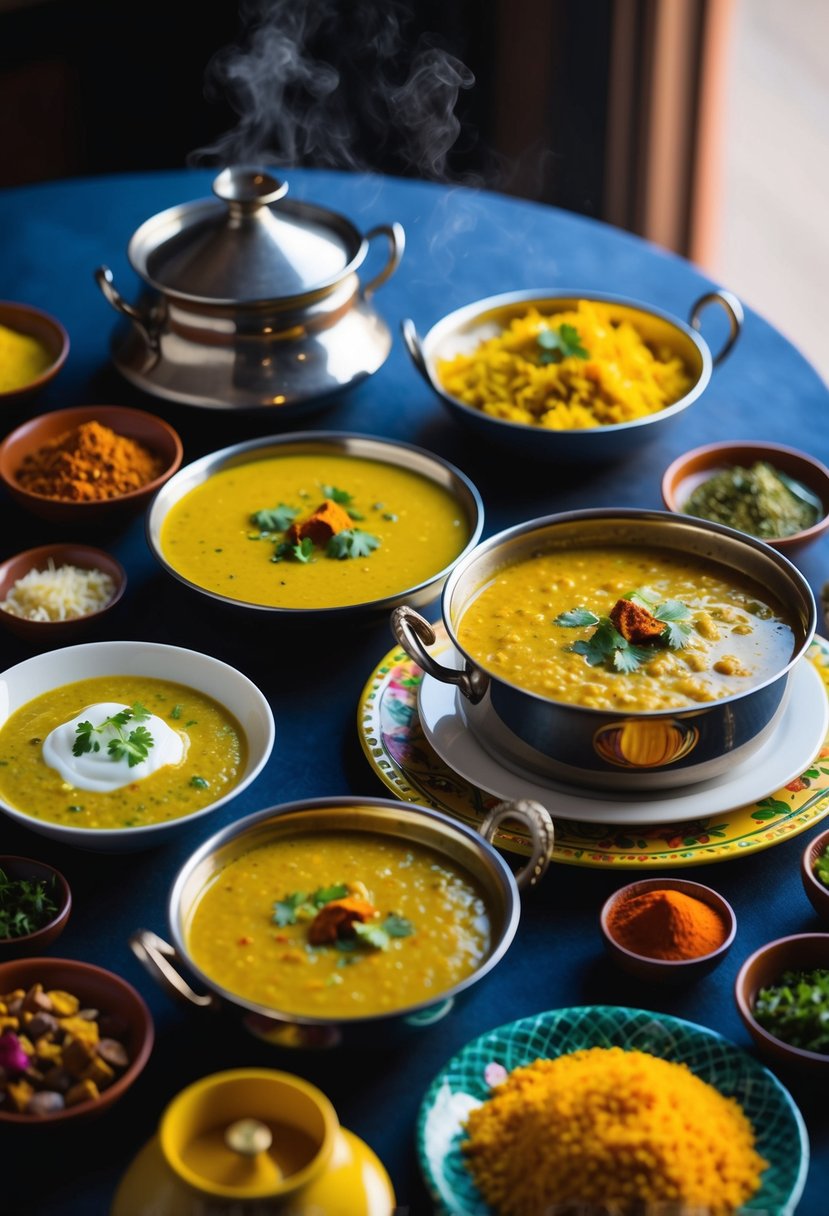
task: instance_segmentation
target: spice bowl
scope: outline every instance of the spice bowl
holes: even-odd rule
[[[45,363],[41,369],[17,387],[5,389],[0,388],[0,404],[16,403],[35,393],[55,377],[65,362],[69,352],[70,344],[69,336],[61,323],[51,315],[29,305],[7,301],[0,301],[0,326],[26,339],[31,339],[42,348]]]
[[[30,513],[55,524],[99,527],[123,520],[143,509],[155,493],[181,466],[183,447],[179,434],[165,421],[152,413],[123,406],[101,405],[71,408],[40,415],[24,423],[9,434],[0,445],[0,481],[14,500]],[[132,490],[107,498],[84,500],[52,497],[34,492],[21,483],[20,473],[24,460],[75,428],[93,422],[108,428],[119,436],[138,443],[156,456],[161,470],[152,479]]]
[[[126,571],[116,559],[103,550],[86,545],[67,543],[56,543],[27,550],[8,559],[0,565],[0,626],[33,644],[48,646],[80,636],[92,625],[99,624],[102,617],[113,609],[123,596],[127,581]],[[58,572],[64,567],[73,567],[80,571],[98,572],[110,580],[112,589],[106,602],[79,615],[53,619],[34,619],[25,615],[18,615],[4,606],[16,585],[37,571],[47,571],[53,567]]]
[[[829,921],[829,887],[822,882],[818,876],[815,868],[817,860],[829,846],[829,828],[809,841],[801,856],[801,875],[805,892],[818,916]]]
[[[736,914],[727,900],[712,888],[689,880],[652,878],[637,881],[620,888],[605,901],[600,914],[601,931],[609,954],[619,968],[638,978],[660,983],[677,985],[698,980],[721,963],[733,943],[737,928]],[[704,952],[681,957],[681,951],[694,949],[697,944]],[[659,957],[657,952],[671,953],[674,957]],[[654,953],[645,953],[645,946],[653,946]]]
[[[818,460],[805,452],[783,445],[761,442],[726,441],[702,446],[685,453],[674,460],[663,475],[661,489],[663,501],[668,509],[680,515],[689,515],[686,506],[691,495],[702,485],[718,474],[737,467],[748,468],[759,462],[765,462],[786,478],[788,483],[794,482],[805,491],[806,498],[815,499],[815,511],[819,510],[819,516],[812,525],[786,536],[760,538],[777,550],[787,553],[801,549],[822,535],[829,526],[829,469]]]
[[[66,878],[55,868],[41,861],[13,855],[0,855],[0,959],[16,958],[38,953],[54,942],[66,926],[72,907],[71,891]],[[16,912],[22,912],[31,926],[30,931],[12,935],[7,929]],[[28,892],[20,887],[22,883],[29,884]]]
[[[151,1015],[141,995],[117,974],[85,962],[64,958],[29,957],[0,964],[0,995],[22,990],[28,994],[38,983],[46,993],[55,992],[76,998],[85,1014],[96,1012],[100,1037],[120,1043],[125,1053],[125,1064],[119,1067],[110,1084],[101,1083],[100,1096],[37,1115],[14,1110],[8,1100],[0,1102],[0,1126],[10,1124],[47,1127],[98,1117],[114,1105],[136,1081],[150,1057],[154,1040],[154,1029]]]
[[[800,1048],[777,1037],[762,1025],[755,1015],[756,1002],[761,989],[777,983],[787,971],[829,971],[829,933],[807,933],[794,935],[772,941],[761,947],[744,962],[735,980],[734,995],[740,1017],[760,1053],[775,1065],[787,1066],[799,1071],[816,1071],[824,1077],[829,1076],[829,1051],[825,1054]]]

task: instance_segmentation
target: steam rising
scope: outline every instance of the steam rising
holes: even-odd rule
[[[455,112],[460,90],[472,88],[474,76],[461,61],[426,37],[411,48],[407,43],[408,11],[399,0],[240,0],[240,19],[244,33],[240,44],[219,50],[208,65],[205,86],[208,99],[223,98],[238,115],[238,123],[214,144],[190,155],[189,162],[289,164],[311,163],[324,167],[361,170],[369,167],[366,145],[397,160],[403,168],[424,177],[447,180],[447,158],[462,128]]]

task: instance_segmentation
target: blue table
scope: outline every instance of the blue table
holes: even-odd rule
[[[675,992],[628,981],[605,963],[597,912],[604,898],[630,875],[554,865],[542,890],[527,900],[517,940],[498,969],[454,1014],[401,1051],[296,1058],[274,1055],[252,1038],[173,1005],[155,987],[128,950],[127,937],[139,925],[166,934],[166,895],[178,867],[207,834],[254,810],[289,800],[327,794],[386,795],[362,757],[355,730],[355,705],[367,675],[392,642],[385,624],[303,650],[301,661],[246,629],[233,633],[180,611],[179,593],[155,567],[138,520],[107,542],[129,571],[128,596],[105,635],[193,646],[216,655],[251,675],[271,699],[277,725],[276,747],[264,774],[238,799],[161,850],[119,858],[65,850],[0,819],[0,850],[40,856],[64,869],[76,898],[72,919],[53,953],[89,960],[116,971],[138,987],[152,1008],[157,1030],[156,1048],[144,1076],[104,1120],[56,1135],[2,1133],[0,1213],[105,1214],[117,1180],[137,1148],[151,1135],[166,1101],[193,1079],[222,1068],[254,1064],[297,1069],[328,1092],[343,1122],[373,1145],[392,1174],[400,1205],[413,1216],[429,1212],[414,1153],[414,1123],[420,1099],[434,1073],[463,1043],[488,1028],[547,1008],[594,1003],[624,1004],[660,1010],[709,1026],[749,1049],[731,997],[735,974],[746,955],[774,936],[820,928],[801,889],[798,866],[803,837],[725,865],[694,870],[690,876],[715,885],[735,906],[739,938],[722,967],[691,989]],[[408,246],[401,268],[376,300],[392,327],[409,314],[424,331],[441,315],[462,304],[500,291],[535,287],[609,291],[636,297],[683,317],[710,284],[694,267],[619,231],[566,213],[503,197],[415,182],[314,171],[289,172],[292,195],[344,212],[361,228],[396,219],[406,228]],[[660,506],[659,475],[675,455],[702,442],[743,437],[793,443],[828,461],[827,388],[793,347],[757,315],[749,312],[742,340],[702,397],[664,437],[621,465],[606,469],[541,469],[506,463],[499,452],[480,448],[452,422],[412,369],[399,338],[381,371],[310,424],[314,427],[375,433],[420,444],[459,464],[482,489],[487,514],[485,535],[547,512],[591,506]],[[63,320],[73,341],[68,365],[28,412],[90,402],[135,404],[165,416],[183,435],[186,460],[271,428],[266,415],[247,420],[154,402],[124,384],[108,364],[108,340],[115,318],[92,281],[94,267],[107,261],[127,298],[137,294],[124,250],[135,227],[164,207],[209,194],[209,173],[184,171],[58,183],[0,194],[0,296],[44,307]],[[810,1097],[802,1082],[793,1090],[808,1120],[813,1160],[800,1214],[824,1216],[829,1192],[829,1127],[825,1103]],[[3,503],[2,557],[53,538],[49,527]],[[829,571],[829,538],[797,559],[816,592]],[[0,662],[4,668],[32,652],[2,634]],[[712,348],[719,346],[718,318],[705,319]]]

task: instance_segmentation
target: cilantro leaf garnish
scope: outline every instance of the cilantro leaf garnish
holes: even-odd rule
[[[72,750],[73,755],[78,756],[88,753],[98,753],[101,749],[101,741],[93,737],[108,730],[115,733],[107,742],[107,753],[115,762],[126,757],[129,767],[134,767],[147,758],[150,750],[154,745],[153,737],[146,727],[139,726],[127,733],[124,728],[131,722],[144,722],[152,715],[142,704],[137,702],[130,708],[123,709],[106,719],[96,727],[90,721],[83,721],[76,726],[76,735]]]
[[[309,562],[313,559],[314,547],[313,541],[307,537],[296,543],[285,541],[278,544],[270,561],[279,562],[286,560],[294,560],[304,564]]]
[[[299,509],[280,503],[277,507],[270,509],[263,509],[251,514],[250,521],[264,533],[285,532],[299,513]]]
[[[570,629],[596,624],[595,632],[588,638],[579,640],[570,645],[570,651],[583,655],[589,666],[610,665],[613,670],[626,674],[634,672],[651,657],[652,652],[648,645],[633,643],[619,632],[609,617],[598,617],[587,609],[581,608],[558,614],[553,623]],[[640,588],[629,593],[623,598],[644,609],[664,627],[652,641],[672,649],[682,649],[691,635],[690,609],[678,600],[659,601],[658,594],[649,588]]]
[[[387,950],[391,941],[385,929],[371,922],[363,923],[358,921],[353,924],[353,929],[356,937],[362,943],[379,950]]]
[[[311,902],[318,907],[320,907],[334,900],[343,898],[348,895],[348,887],[344,884],[335,884],[329,887],[317,889],[311,896]]]
[[[332,485],[326,484],[322,484],[321,488],[324,497],[329,499],[344,507],[348,507],[353,501],[353,495],[347,491]]]
[[[543,365],[559,362],[568,357],[576,357],[582,359],[589,359],[589,352],[581,343],[581,339],[578,331],[575,327],[564,323],[557,328],[553,327],[542,329],[537,336],[537,342],[541,350],[539,362]]]
[[[273,920],[281,927],[295,924],[299,920],[313,919],[319,909],[331,901],[343,898],[348,895],[348,887],[341,883],[323,888],[319,888],[309,895],[305,892],[295,892],[287,895],[281,900],[275,902],[273,906],[275,910]]]
[[[305,903],[307,899],[307,894],[303,892],[295,892],[286,896],[283,900],[275,901],[273,905],[274,909],[273,921],[280,927],[284,927],[295,924],[297,919],[297,908]]]
[[[197,789],[205,789],[209,788],[209,782],[201,776],[195,775],[189,781],[190,786]]]
[[[391,938],[399,938],[412,935],[415,931],[414,925],[406,918],[393,914],[389,914],[384,922],[382,927]]]
[[[340,559],[366,557],[381,546],[381,540],[377,536],[359,529],[346,529],[331,537],[326,548],[326,552],[329,557]]]

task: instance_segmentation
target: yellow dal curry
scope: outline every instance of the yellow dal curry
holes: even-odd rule
[[[147,677],[105,676],[74,682],[38,696],[12,714],[0,731],[0,797],[13,808],[38,819],[75,828],[98,829],[132,828],[184,817],[216,801],[238,783],[245,767],[246,749],[242,727],[228,711],[205,694],[180,684]],[[108,793],[73,788],[42,758],[42,743],[52,730],[93,704],[114,701],[129,705],[139,702],[183,736],[186,745],[181,763],[166,765],[152,774]]]
[[[186,940],[192,960],[213,981],[230,992],[257,1004],[297,1015],[363,1017],[418,1004],[449,989],[476,970],[490,949],[489,923],[482,894],[469,875],[438,852],[412,842],[358,832],[329,832],[275,841],[248,851],[217,872],[188,917]],[[331,942],[313,945],[316,918],[353,899],[369,904],[376,914],[364,920],[361,937],[341,920],[341,933]]]
[[[502,568],[463,613],[457,631],[459,642],[474,660],[497,677],[552,700],[594,708],[646,712],[708,702],[736,694],[771,677],[789,662],[794,648],[794,633],[787,617],[762,588],[716,564],[654,548],[588,548],[551,551]],[[659,601],[678,600],[689,609],[690,636],[682,649],[671,649],[658,642],[648,647],[646,660],[630,674],[614,670],[611,663],[591,666],[583,654],[572,651],[573,643],[591,638],[596,626],[567,627],[554,622],[561,614],[582,608],[607,618],[617,600],[640,588],[649,588]]]
[[[221,470],[186,495],[171,508],[161,528],[161,550],[172,567],[191,582],[210,591],[247,603],[296,609],[325,608],[375,600],[415,586],[441,571],[456,558],[469,540],[469,528],[459,504],[447,490],[417,473],[378,461],[337,454],[286,454]],[[309,547],[308,561],[297,560],[292,552],[278,561],[278,546],[286,540],[285,528],[265,535],[252,519],[257,513],[283,505],[295,512],[298,521],[312,514],[332,493],[352,517],[354,528],[377,539],[379,546],[361,556],[340,558],[328,556],[324,547]]]

